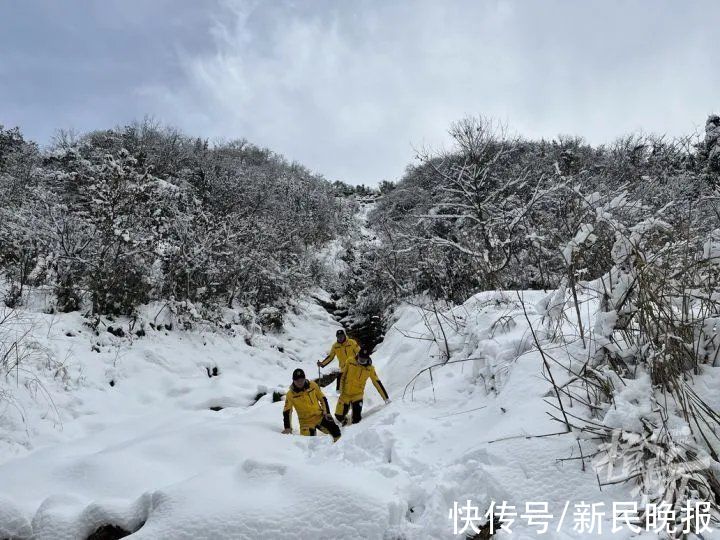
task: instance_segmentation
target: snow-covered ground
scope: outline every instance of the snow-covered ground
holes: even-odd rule
[[[609,516],[604,517],[601,534],[575,531],[570,517],[574,504],[631,500],[626,485],[599,488],[595,473],[586,461],[558,459],[578,456],[579,444],[573,435],[530,436],[558,433],[563,427],[546,414],[553,409],[545,403],[550,386],[541,375],[542,359],[534,350],[525,317],[512,294],[482,293],[442,315],[444,338],[432,313],[408,305],[400,308],[383,344],[374,352],[374,363],[393,401],[386,406],[369,384],[366,392],[365,417],[360,424],[345,428],[342,439],[334,445],[330,437],[282,436],[282,402],[272,403],[272,390],[288,387],[292,369],[301,366],[310,377],[331,343],[337,323],[316,303],[300,300],[296,312],[288,315],[283,333],[250,336],[238,330],[236,337],[213,331],[150,330],[142,337],[95,336],[77,315],[24,314],[19,326],[33,324],[29,371],[1,382],[6,396],[0,414],[0,538],[85,539],[102,525],[112,524],[134,532],[132,539],[368,538],[372,539],[455,538],[450,509],[469,500],[483,513],[492,501],[514,504],[518,512],[511,538],[535,538],[537,529],[520,517],[529,501],[547,502],[554,517],[544,538],[631,537],[627,529],[612,535]],[[406,389],[406,385],[425,367],[442,362],[446,346],[454,359],[475,358],[425,371]],[[531,321],[538,322],[533,306],[543,298],[542,293],[524,293]],[[558,524],[565,503],[570,504],[563,526]],[[325,389],[334,408],[335,390]]]

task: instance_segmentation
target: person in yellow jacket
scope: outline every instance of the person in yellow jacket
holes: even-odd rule
[[[300,435],[315,436],[317,431],[332,435],[335,442],[341,437],[340,427],[333,421],[328,402],[318,384],[305,378],[304,370],[298,368],[294,370],[292,377],[293,381],[286,394],[283,413],[284,428],[282,434],[292,434],[291,413],[294,408],[297,414],[300,426]]]
[[[336,333],[336,341],[332,346],[329,353],[325,359],[317,362],[318,367],[326,367],[337,355],[340,371],[340,377],[337,378],[336,389],[340,392],[341,378],[348,360],[356,358],[360,350],[359,344],[353,339],[348,337],[343,329],[339,329]]]
[[[352,408],[352,425],[361,421],[364,392],[368,377],[386,404],[390,402],[388,394],[379,378],[373,365],[368,351],[364,349],[358,353],[357,359],[349,360],[342,375],[341,388],[341,393],[336,406],[335,416],[341,425],[347,425],[347,414]]]

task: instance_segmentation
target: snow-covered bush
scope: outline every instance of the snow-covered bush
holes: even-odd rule
[[[265,331],[278,331],[282,330],[284,322],[284,315],[282,310],[276,307],[267,306],[259,311],[258,316],[258,322]]]
[[[631,201],[641,201],[648,212],[663,209],[663,219],[677,231],[683,230],[689,210],[714,183],[706,168],[710,148],[715,148],[715,123],[710,117],[704,145],[690,137],[671,138],[649,135],[629,135],[608,145],[593,147],[576,136],[536,141],[509,136],[507,130],[486,119],[468,119],[454,125],[450,131],[454,145],[450,151],[420,151],[419,163],[409,167],[395,189],[385,191],[371,217],[371,224],[382,241],[382,266],[378,273],[390,289],[398,290],[401,297],[427,292],[438,298],[460,302],[477,291],[492,288],[554,288],[571,272],[574,280],[592,280],[606,273],[612,265],[610,252],[615,240],[615,231],[602,216],[611,207],[617,209]],[[637,208],[626,208],[625,216],[614,215],[627,226],[638,221]],[[711,230],[718,217],[717,211],[696,226]],[[592,249],[572,249],[572,241],[585,242],[592,238]],[[583,226],[593,226],[587,237],[579,238]]]
[[[301,166],[243,140],[211,146],[205,141],[187,137],[172,129],[163,129],[147,121],[118,129],[94,132],[78,137],[59,136],[52,148],[42,155],[35,146],[23,140],[18,130],[0,131],[0,270],[11,283],[5,303],[20,305],[26,286],[49,286],[56,294],[55,310],[66,311],[90,309],[95,314],[133,315],[140,304],[172,298],[202,305],[250,306],[255,310],[286,303],[294,294],[318,282],[323,273],[317,260],[310,275],[308,252],[338,236],[349,226],[351,207],[337,199],[334,186]]]
[[[566,406],[573,402],[584,406],[586,414],[563,418],[583,438],[589,437],[603,441],[594,455],[594,466],[603,476],[600,483],[634,482],[638,499],[644,504],[666,504],[678,513],[691,500],[710,501],[714,519],[720,519],[720,417],[711,404],[711,398],[696,381],[707,375],[707,370],[717,365],[717,345],[720,335],[717,323],[720,313],[718,263],[711,240],[704,238],[703,212],[688,221],[683,235],[662,218],[662,212],[651,214],[630,227],[614,217],[612,208],[601,216],[615,231],[615,242],[612,248],[613,268],[599,279],[569,287],[598,298],[599,309],[592,328],[582,346],[571,342],[566,349],[577,365],[568,384],[558,389]],[[564,300],[558,303],[562,312],[565,308]],[[569,243],[573,248],[584,242]],[[572,296],[569,290],[562,298]]]
[[[706,121],[705,130],[705,136],[703,154],[706,160],[706,167],[709,174],[713,175],[715,180],[720,176],[720,116],[716,115],[710,115]]]

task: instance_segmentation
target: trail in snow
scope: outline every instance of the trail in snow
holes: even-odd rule
[[[354,216],[354,225],[346,237],[332,240],[317,256],[326,267],[332,269],[335,275],[335,281],[328,287],[336,291],[344,291],[347,287],[341,282],[346,279],[353,279],[353,269],[347,264],[346,259],[356,260],[363,255],[362,246],[379,242],[377,237],[368,224],[369,215],[377,205],[375,197],[357,198],[358,209]],[[381,315],[358,317],[351,313],[351,306],[358,299],[348,297],[336,292],[332,295],[326,294],[314,295],[319,303],[363,346],[372,350],[376,345],[382,342],[384,335],[384,326]]]

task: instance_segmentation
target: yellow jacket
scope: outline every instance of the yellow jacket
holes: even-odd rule
[[[332,346],[328,355],[321,363],[322,367],[326,366],[337,356],[341,373],[344,369],[349,359],[354,360],[361,349],[359,345],[353,338],[346,338],[343,343],[335,342]]]
[[[346,364],[346,368],[341,377],[341,391],[340,400],[346,402],[357,401],[363,399],[366,382],[370,378],[381,397],[385,400],[389,399],[387,392],[379,379],[374,366],[370,365],[363,366],[359,364],[353,359]]]
[[[304,428],[314,428],[321,420],[323,416],[329,413],[329,405],[326,398],[317,383],[312,381],[306,380],[304,387],[300,390],[291,384],[285,397],[285,402],[283,411],[284,425],[285,428],[291,428],[291,411],[294,408],[298,416],[301,430]]]

